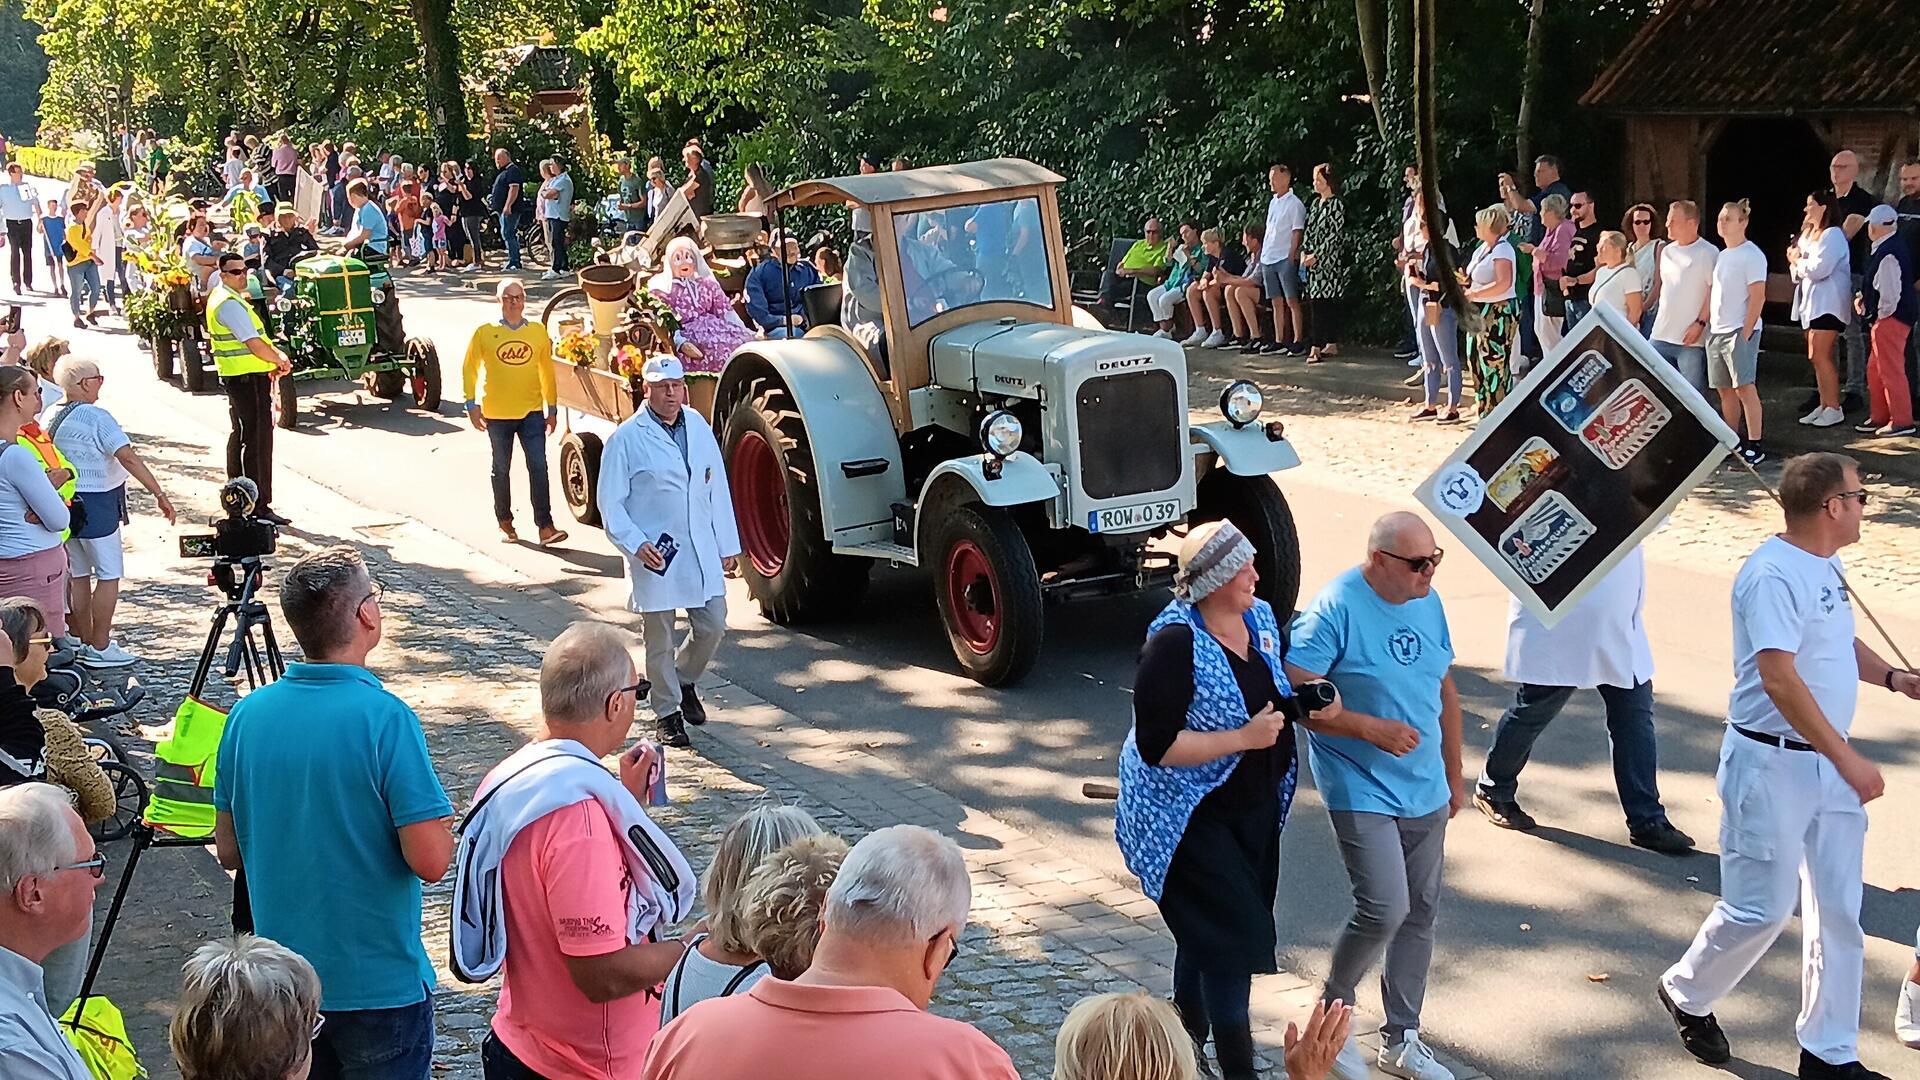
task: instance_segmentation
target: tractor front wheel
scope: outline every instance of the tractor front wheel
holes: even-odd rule
[[[1041,584],[1029,543],[1005,510],[968,503],[950,508],[936,528],[930,550],[937,606],[955,656],[968,676],[985,685],[998,686],[1015,683],[1030,671],[1038,657],[1045,627]]]
[[[295,429],[298,422],[298,412],[299,392],[295,380],[289,375],[282,375],[273,379],[274,387],[274,419],[277,427],[287,430]]]
[[[196,334],[190,334],[178,341],[178,361],[182,390],[192,394],[197,394],[209,389],[212,379],[207,369],[211,360],[204,339]]]
[[[408,391],[408,377],[406,372],[398,369],[390,369],[367,374],[365,384],[368,390],[377,396],[389,401],[398,399]]]
[[[438,412],[442,401],[442,375],[436,347],[431,341],[423,338],[414,338],[407,341],[406,349],[411,366],[410,383],[415,407],[430,412]]]
[[[595,434],[570,432],[560,441],[558,466],[563,496],[572,516],[583,525],[598,526],[602,520],[596,498],[602,442]]]

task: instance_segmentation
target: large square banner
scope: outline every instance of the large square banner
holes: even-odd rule
[[[1595,308],[1506,398],[1417,490],[1417,497],[1540,621],[1552,627],[1596,582],[1662,522],[1677,503],[1737,445],[1737,437],[1716,412],[1621,314],[1605,306]]]

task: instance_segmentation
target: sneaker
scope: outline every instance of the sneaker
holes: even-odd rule
[[[1425,372],[1423,370],[1415,372],[1402,380],[1401,385],[1408,387],[1415,387],[1423,385],[1425,381]]]
[[[1208,339],[1208,331],[1204,328],[1196,328],[1192,334],[1180,343],[1185,347],[1191,348],[1200,346]]]
[[[110,642],[107,648],[103,650],[84,644],[78,651],[76,659],[79,664],[86,667],[107,669],[127,667],[138,662],[138,658],[120,649],[116,643]]]
[[[681,711],[686,723],[693,726],[702,726],[708,721],[707,713],[697,694],[695,685],[683,682],[680,687],[681,691]]]
[[[1437,418],[1436,423],[1440,425],[1456,425],[1461,423],[1462,419],[1458,411],[1454,409],[1449,409],[1448,411]]]
[[[1691,854],[1694,850],[1694,842],[1691,837],[1664,820],[1654,825],[1638,830],[1630,830],[1630,842],[1635,846],[1663,854],[1676,855]]]
[[[1221,330],[1215,330],[1202,341],[1200,347],[1207,348],[1220,348],[1229,345],[1229,340]]]
[[[1673,1018],[1680,1038],[1685,1049],[1698,1060],[1707,1064],[1723,1064],[1730,1060],[1731,1055],[1729,1042],[1713,1014],[1698,1016],[1681,1011],[1673,1001],[1661,978],[1656,981],[1657,998]]]
[[[1251,355],[1259,353],[1262,347],[1262,342],[1257,339],[1249,339],[1242,344],[1239,348],[1239,352],[1244,355]]]
[[[1536,828],[1537,822],[1513,800],[1495,799],[1488,796],[1477,787],[1472,796],[1473,803],[1492,824],[1504,829],[1526,831]]]
[[[1338,1080],[1371,1080],[1371,1072],[1356,1037],[1350,1033],[1343,1047],[1335,1058],[1330,1074]]]
[[[657,723],[660,742],[667,747],[686,748],[692,745],[684,725],[682,713],[677,711],[659,719]]]
[[[1436,419],[1439,416],[1437,408],[1430,406],[1426,406],[1409,416],[1409,422],[1418,422]]]
[[[1163,329],[1158,329],[1153,332],[1152,337],[1159,339],[1172,340],[1172,334],[1170,331]]]
[[[550,269],[545,271],[541,275],[541,280],[550,281],[559,279],[561,275],[555,270]]]
[[[1418,349],[1398,349],[1392,354],[1395,359],[1406,361],[1418,361],[1420,356]]]
[[[1263,355],[1274,355],[1285,354],[1287,351],[1287,346],[1276,341],[1264,341],[1259,347],[1259,353]]]
[[[1916,427],[1912,424],[1896,427],[1890,423],[1875,430],[1873,434],[1879,437],[1894,437],[1911,436],[1916,434]]]
[[[85,647],[85,643],[75,636],[69,635],[58,635],[53,638],[54,651],[68,651],[77,652]]]
[[[1285,354],[1291,357],[1303,357],[1309,355],[1309,348],[1302,343],[1296,341],[1285,347]]]
[[[1758,446],[1748,445],[1740,448],[1736,453],[1747,465],[1756,466],[1764,462],[1768,456]]]
[[[1820,410],[1812,417],[1801,422],[1817,428],[1831,428],[1844,422],[1845,412],[1839,407],[1827,407]]]
[[[1862,434],[1875,434],[1881,426],[1870,419],[1853,425],[1853,430]]]
[[[1797,1073],[1798,1080],[1890,1080],[1886,1075],[1870,1069],[1857,1060],[1838,1065],[1828,1063],[1802,1048]]]
[[[1398,1043],[1383,1045],[1377,1060],[1380,1070],[1392,1076],[1418,1080],[1454,1080],[1454,1074],[1438,1062],[1430,1048],[1426,1047],[1415,1030],[1407,1030]]]
[[[1897,1004],[1894,1025],[1895,1036],[1903,1045],[1920,1051],[1920,985],[1908,978],[1903,983]]]

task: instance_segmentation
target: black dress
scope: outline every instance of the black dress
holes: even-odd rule
[[[1184,960],[1209,973],[1275,973],[1276,937],[1273,916],[1279,866],[1280,783],[1295,761],[1295,734],[1290,724],[1271,748],[1244,752],[1227,779],[1202,799],[1190,817],[1168,871],[1159,906]],[[1142,652],[1135,687],[1135,737],[1142,759],[1156,766],[1185,726],[1194,688],[1192,628],[1171,624],[1151,635]],[[1255,648],[1243,658],[1222,647],[1251,716],[1281,698],[1273,674]]]

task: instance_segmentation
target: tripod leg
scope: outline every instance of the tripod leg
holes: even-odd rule
[[[203,693],[214,662],[227,621],[233,613],[229,606],[223,605],[217,610],[188,689],[188,697],[200,697]]]
[[[274,679],[284,676],[285,664],[276,640],[271,619],[264,611],[260,623],[264,643],[266,661]]]
[[[119,916],[141,854],[153,843],[154,829],[143,821],[134,826],[130,851],[89,962],[77,1000],[76,1017],[82,1015],[105,955],[110,937]]]

